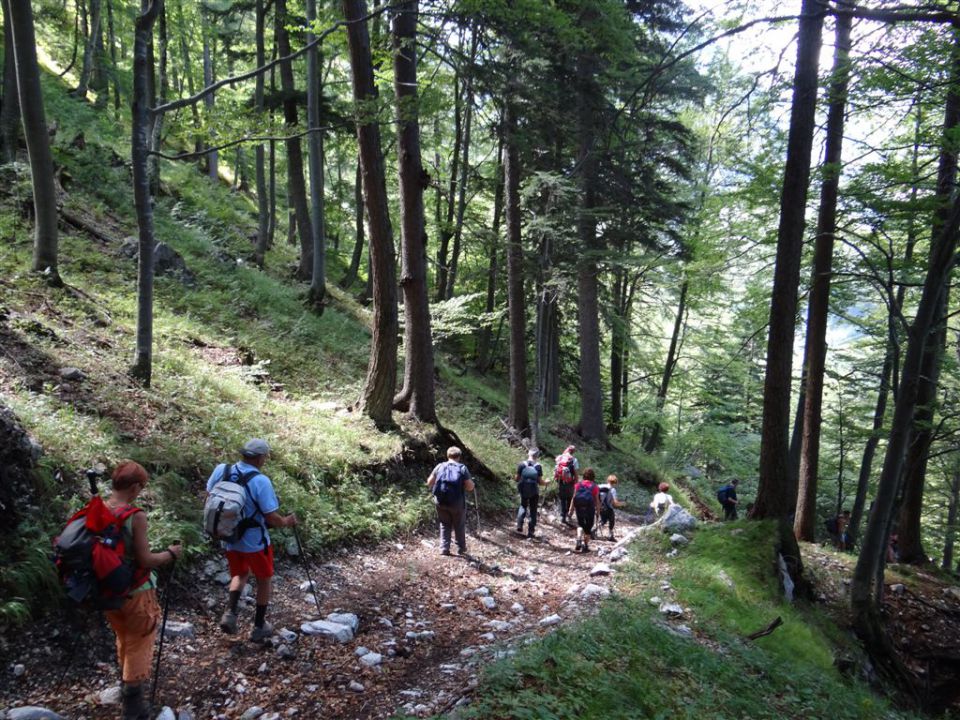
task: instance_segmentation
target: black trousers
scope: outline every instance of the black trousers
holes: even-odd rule
[[[522,533],[524,521],[529,515],[528,534],[532,536],[535,530],[538,514],[539,495],[529,498],[521,498],[521,503],[517,515],[517,528]]]
[[[564,483],[560,482],[558,486],[558,499],[560,516],[562,520],[566,520],[573,494],[574,483]]]

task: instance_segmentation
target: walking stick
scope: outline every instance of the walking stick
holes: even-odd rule
[[[319,614],[320,603],[317,594],[314,582],[313,583],[310,573],[309,568],[296,524],[292,526],[299,554],[314,598],[317,611]]]
[[[475,486],[473,491],[474,495],[477,523],[477,536],[480,537],[480,525],[479,504],[477,491]]]
[[[165,637],[165,629],[167,622],[172,584],[176,567],[176,557],[174,556],[164,595],[162,618],[158,651],[154,669],[154,674],[150,700],[150,706],[154,705],[155,698],[158,685],[160,667]]]

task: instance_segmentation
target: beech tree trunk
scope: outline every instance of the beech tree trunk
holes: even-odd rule
[[[578,290],[577,304],[579,328],[580,372],[580,393],[581,405],[578,429],[583,438],[607,444],[607,436],[604,417],[600,354],[599,291],[599,268],[593,253],[600,249],[597,236],[596,191],[598,164],[594,146],[598,111],[594,76],[596,59],[590,52],[585,52],[578,61],[578,124],[579,146],[578,161],[580,177],[580,205],[578,209],[577,228],[581,254],[577,267]]]
[[[417,74],[417,53],[416,32],[418,16],[418,0],[402,0],[397,7],[393,29],[394,83],[398,129],[398,158],[401,218],[401,286],[404,299],[404,375],[403,386],[393,405],[399,410],[408,411],[412,417],[422,422],[437,423],[434,387],[434,363],[427,280],[427,237],[425,229],[424,190],[429,184],[429,177],[423,167],[421,158]]]
[[[497,169],[495,175],[495,185],[492,230],[489,242],[485,308],[488,318],[494,311],[495,307],[496,291],[499,275],[499,266],[498,262],[500,245],[500,231],[504,200],[503,155],[503,138],[502,123],[499,124],[498,135]],[[476,367],[479,372],[486,373],[490,366],[491,360],[492,329],[489,324],[485,324],[480,328],[477,340],[477,352]]]
[[[158,82],[159,92],[157,103],[162,104],[166,102],[169,96],[169,86],[167,70],[167,51],[168,43],[165,5],[161,2],[158,13],[157,22],[160,61],[159,62]],[[161,113],[151,117],[150,136],[150,149],[155,153],[160,149],[165,114]],[[151,195],[155,196],[160,194],[160,159],[158,155],[152,154],[148,157],[148,169],[150,176]]]
[[[324,167],[324,137],[321,131],[320,102],[322,91],[322,81],[319,70],[320,61],[318,47],[313,47],[307,54],[307,76],[308,128],[313,130],[308,137],[311,205],[311,250],[312,256],[311,283],[308,296],[311,304],[315,310],[322,314],[326,292],[326,242],[324,194],[325,190]],[[306,6],[308,27],[312,27],[316,18],[316,0],[307,0]],[[315,39],[315,34],[308,30],[306,39],[308,44]]]
[[[788,436],[792,379],[792,361],[801,253],[805,228],[805,209],[808,187],[817,95],[817,78],[823,19],[822,8],[817,0],[802,0],[793,97],[784,180],[781,198],[776,262],[772,294],[765,377],[758,490],[752,518],[785,518],[793,507],[795,498],[790,496],[788,478]],[[781,539],[796,544],[792,537]],[[800,563],[798,550],[794,556]]]
[[[149,65],[147,52],[152,33],[152,29],[164,0],[141,0],[139,13],[136,20],[134,44],[131,157],[134,196],[138,227],[138,305],[136,335],[136,352],[131,374],[146,387],[150,387],[152,370],[154,251],[155,242],[148,162],[150,128],[148,83]]]
[[[680,339],[686,313],[686,302],[689,285],[689,281],[685,276],[681,286],[676,317],[666,360],[656,400],[656,409],[657,415],[653,429],[644,449],[648,453],[652,453],[661,446],[664,421],[662,415],[669,387],[677,362]]]
[[[357,134],[360,151],[365,203],[369,222],[369,244],[373,302],[373,320],[370,362],[359,408],[381,426],[391,424],[391,413],[396,385],[398,324],[395,258],[385,179],[384,161],[378,120],[365,110],[377,104],[378,92],[374,78],[367,21],[361,19],[367,14],[365,0],[342,0],[343,13],[348,22],[347,33],[353,79],[354,102],[358,113]]]
[[[363,248],[366,242],[364,223],[364,213],[362,183],[362,176],[359,156],[358,158],[355,176],[354,192],[355,206],[355,241],[350,264],[340,284],[341,288],[348,288],[356,282],[359,272]]]
[[[464,122],[461,169],[460,181],[457,190],[457,200],[456,219],[453,238],[453,246],[449,266],[449,273],[445,290],[445,299],[451,299],[454,293],[462,244],[464,217],[466,206],[466,194],[470,170],[469,158],[472,129],[474,94],[473,75],[479,35],[475,30],[471,28],[471,42],[469,59],[468,72],[465,83],[464,97]]]
[[[268,194],[266,170],[266,146],[262,143],[258,143],[255,148],[255,166],[258,226],[255,253],[255,261],[258,267],[263,267],[270,234],[270,199]],[[261,67],[266,64],[265,44],[266,10],[263,0],[256,0],[255,13],[256,23],[255,34],[257,67]],[[264,73],[257,73],[255,80],[254,106],[258,120],[263,122],[265,80]]]
[[[505,103],[504,118],[504,132],[505,160],[504,165],[507,236],[507,272],[509,315],[509,409],[508,424],[524,437],[530,433],[529,404],[527,391],[526,342],[526,320],[524,282],[524,266],[521,231],[520,198],[519,190],[520,176],[517,121],[512,99],[508,96]]]
[[[307,280],[311,278],[313,264],[313,232],[308,208],[306,184],[304,178],[302,148],[300,138],[292,137],[285,141],[287,153],[288,192],[295,216],[297,231],[299,238],[300,253],[297,276],[301,280]],[[299,121],[295,93],[294,78],[291,60],[280,64],[281,88],[284,96],[283,107],[287,133],[291,135],[296,134]],[[279,54],[282,57],[291,54],[289,36],[286,26],[288,22],[286,0],[276,0],[275,13],[276,34]]]
[[[806,341],[807,354],[806,385],[798,491],[794,531],[799,540],[813,542],[817,516],[817,488],[824,374],[827,349],[826,345],[834,240],[836,229],[837,204],[842,158],[842,148],[849,68],[850,38],[852,19],[848,14],[836,17],[836,36],[833,72],[829,92],[829,102],[826,132],[826,143],[818,222],[814,253],[813,280],[809,295]]]
[[[459,163],[463,135],[461,113],[460,75],[455,71],[454,78],[454,121],[455,131],[449,177],[445,221],[440,213],[441,199],[438,185],[436,221],[440,228],[437,255],[437,283],[435,299],[439,301],[447,297],[447,286],[449,270],[448,263],[449,242],[452,237]],[[437,165],[439,169],[439,154]]]
[[[82,64],[77,86],[73,92],[78,97],[85,98],[94,69],[94,65],[98,40],[101,36],[102,0],[89,0],[89,33],[86,39],[82,61]]]
[[[11,28],[21,117],[31,170],[35,220],[35,231],[32,270],[48,273],[50,282],[57,285],[61,283],[58,271],[58,223],[59,213],[53,173],[53,163],[42,94],[31,3],[17,0],[4,0],[5,15]]]
[[[953,564],[954,548],[960,514],[960,470],[955,469],[949,481],[948,492],[948,508],[947,523],[941,565],[942,569],[949,572],[953,570]]]
[[[211,46],[212,31],[208,11],[202,8],[200,12],[203,19],[203,26],[201,31],[203,36],[202,51],[203,73],[203,82],[205,87],[212,85],[216,80],[213,59],[214,50]],[[215,184],[219,184],[219,151],[211,150],[207,155],[207,171],[209,179]],[[215,103],[215,93],[209,93],[203,99],[208,124],[213,122]],[[211,133],[210,140],[213,145],[216,141],[215,134]]]
[[[115,30],[112,0],[106,0],[106,4],[108,25],[108,34],[107,41],[109,46],[110,64],[110,80],[113,90],[113,103],[115,118],[119,119],[121,106],[121,97],[118,68],[117,65],[117,51],[116,44],[117,40]]]
[[[10,15],[6,8],[7,0],[3,0],[4,4],[3,20],[4,50],[4,66],[2,86],[2,104],[0,104],[0,162],[7,163],[16,160],[18,134],[18,129],[20,122],[20,116],[16,72],[16,64],[14,56],[14,45]]]

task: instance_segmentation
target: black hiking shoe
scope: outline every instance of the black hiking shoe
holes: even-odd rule
[[[151,715],[149,706],[144,695],[142,683],[124,683],[121,690],[122,706],[121,720],[149,720]]]

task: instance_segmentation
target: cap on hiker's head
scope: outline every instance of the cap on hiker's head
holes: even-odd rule
[[[146,486],[148,479],[148,475],[143,466],[134,461],[123,461],[115,469],[112,475],[112,488],[116,490],[125,490],[139,484],[141,487]]]
[[[241,452],[244,457],[251,458],[267,455],[270,451],[269,445],[264,439],[258,438],[254,438],[247,441],[242,448]]]
[[[667,483],[663,482],[658,485],[658,491],[661,492],[665,493],[669,490],[669,486]]]
[[[570,446],[567,446],[564,452],[568,454],[572,454],[576,451],[576,447],[572,445],[568,445]]]
[[[455,446],[450,446],[447,451],[447,458],[459,458],[461,455],[461,449]]]
[[[528,454],[529,459],[535,460],[539,457],[540,453],[539,449],[534,447],[529,449]]]

